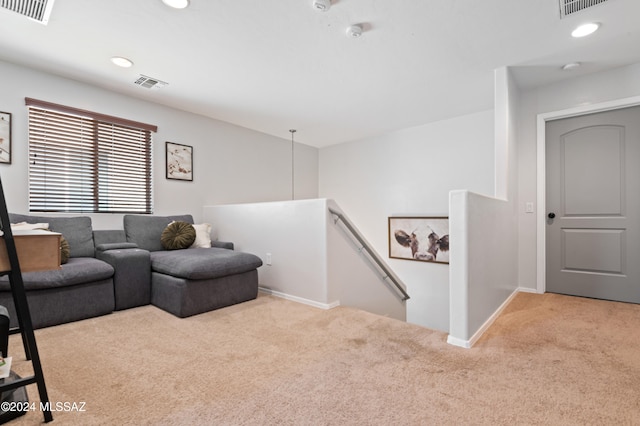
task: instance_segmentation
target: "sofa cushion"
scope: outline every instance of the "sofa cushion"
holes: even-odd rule
[[[91,218],[87,216],[73,217],[49,217],[25,215],[9,213],[9,218],[11,223],[25,222],[30,223],[48,223],[51,231],[60,233],[65,238],[69,245],[71,258],[80,257],[94,257],[94,245]]]
[[[137,244],[138,247],[149,251],[158,251],[163,250],[161,242],[161,234],[170,222],[175,221],[182,221],[193,224],[193,218],[191,215],[169,216],[126,215],[122,218],[127,241]]]
[[[114,273],[114,268],[106,262],[94,258],[84,257],[72,258],[58,270],[52,270],[36,272],[27,272],[22,274],[24,285],[27,291],[31,290],[55,288],[82,284],[99,281],[111,278]],[[10,291],[8,276],[4,276],[0,278],[0,291]]]
[[[192,245],[196,238],[196,232],[192,224],[182,221],[173,221],[164,229],[161,235],[161,243],[163,248],[167,250],[185,249]]]
[[[97,250],[99,245],[103,244],[118,243],[126,243],[126,235],[124,230],[94,230],[93,235],[94,243]]]
[[[257,268],[262,265],[262,260],[253,254],[233,251],[219,248],[197,248],[191,249],[151,252],[151,271],[182,278],[195,280],[216,278],[246,272]]]

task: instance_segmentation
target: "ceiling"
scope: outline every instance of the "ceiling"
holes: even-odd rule
[[[47,26],[37,23],[12,12],[0,10],[0,56],[2,60],[39,69],[121,93],[222,120],[286,139],[290,138],[289,129],[296,128],[296,142],[322,147],[493,108],[493,69],[513,65],[515,79],[523,89],[640,61],[640,0],[611,0],[560,20],[558,0],[333,0],[329,12],[314,11],[309,0],[192,0],[187,10],[168,9],[160,0],[56,0]],[[602,23],[599,32],[581,39],[571,38],[570,31],[587,20]],[[142,74],[169,83],[160,89],[145,89],[133,83]],[[109,60],[115,55],[130,58],[135,65],[127,69],[115,67]],[[346,27],[359,23],[365,28],[360,38],[346,37]],[[560,66],[577,60],[583,64],[578,70],[562,71]]]

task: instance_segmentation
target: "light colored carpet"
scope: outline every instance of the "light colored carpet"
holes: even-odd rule
[[[93,425],[441,425],[480,424],[573,425],[640,425],[640,306],[547,294],[541,295],[519,294],[472,350],[447,345],[445,334],[343,306],[327,311],[268,296],[260,296],[257,300],[182,320],[151,306],[136,308],[93,319],[36,331],[51,401],[85,403],[86,412],[54,412],[54,424]],[[17,371],[25,373],[26,365],[18,336],[11,336],[11,350]],[[16,420],[11,424],[40,424],[44,418],[38,410]],[[35,384],[28,387],[31,401],[38,399]]]

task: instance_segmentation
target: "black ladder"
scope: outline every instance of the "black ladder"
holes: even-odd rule
[[[15,390],[33,383],[37,384],[41,404],[38,408],[43,412],[45,423],[53,420],[41,364],[37,347],[30,313],[15,244],[10,224],[3,187],[0,178],[0,229],[3,234],[0,238],[4,239],[11,269],[7,272],[0,272],[0,275],[8,275],[18,322],[18,327],[11,330],[11,334],[21,333],[26,359],[31,361],[34,374],[23,378],[16,377],[4,379],[4,383],[0,384],[0,393]],[[14,418],[23,413],[5,412],[2,419],[0,417],[0,423]]]

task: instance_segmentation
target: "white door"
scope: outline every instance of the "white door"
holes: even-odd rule
[[[547,210],[546,231],[546,291],[595,298],[640,303],[640,107],[627,108],[548,122],[546,126],[546,206]]]

